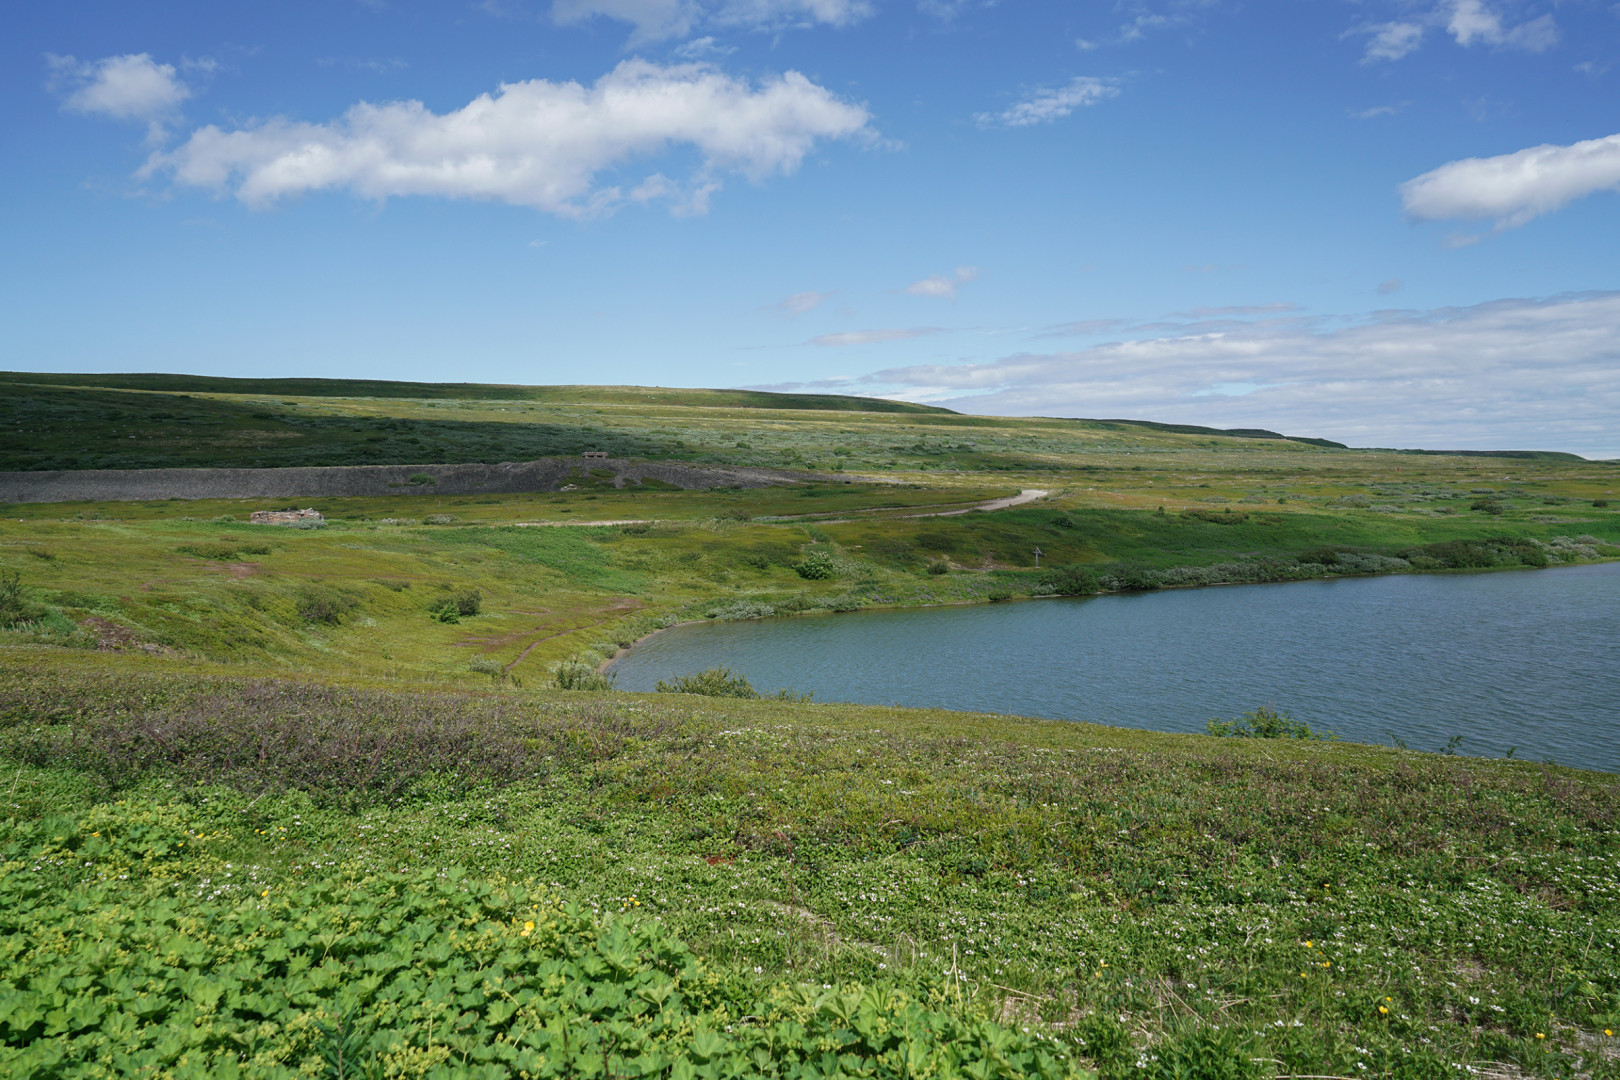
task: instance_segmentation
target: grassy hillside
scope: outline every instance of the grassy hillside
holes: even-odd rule
[[[1289,1077],[1620,1076],[1620,860],[1616,778],[1555,767],[1299,740],[1209,738],[919,710],[556,689],[558,671],[589,671],[627,642],[674,621],[1373,573],[1533,567],[1620,557],[1620,469],[1610,462],[1358,451],[1275,435],[1120,422],[793,407],[575,387],[528,399],[441,387],[443,396],[172,386],[122,389],[13,383],[0,403],[7,468],[501,460],[582,451],[805,470],[817,481],[752,490],[673,491],[585,476],[567,492],[487,497],[410,494],[322,501],[324,528],[252,527],[253,501],[223,500],[0,505],[0,1073],[9,1076],[932,1076]],[[1028,488],[1048,494],[1007,510],[971,509]]]
[[[343,1046],[362,1074],[403,1075],[437,1063],[445,1075],[581,1074],[609,1053],[621,1075],[675,1075],[672,1059],[691,1058],[699,1075],[1061,1075],[1082,1064],[1117,1077],[1454,1076],[1465,1067],[1506,1075],[1619,1075],[1610,1031],[1620,1022],[1620,789],[1614,778],[1537,765],[1322,743],[1217,739],[938,712],[696,698],[517,691],[448,694],[375,684],[263,681],[162,661],[41,660],[0,672],[0,751],[9,759],[0,1056],[12,1076],[97,1056],[97,1032],[122,1023],[126,1059],[159,1070],[186,1058],[210,1068],[239,1053],[254,1075],[331,1074],[321,1056]],[[220,991],[200,1000],[186,970],[229,963]],[[106,965],[115,947],[161,954],[131,970]],[[72,984],[76,1011],[56,1020],[48,987]],[[435,953],[447,923],[463,936]]]

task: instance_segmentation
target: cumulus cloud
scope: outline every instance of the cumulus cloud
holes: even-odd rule
[[[804,291],[791,295],[774,305],[775,309],[792,316],[803,314],[817,307],[832,296],[832,292]]]
[[[986,414],[1117,416],[1224,426],[1255,426],[1329,437],[1359,445],[1563,449],[1595,456],[1620,456],[1620,433],[1612,419],[1620,413],[1620,291],[1531,300],[1505,300],[1464,308],[1378,313],[1350,327],[1304,319],[1270,320],[1215,333],[1176,334],[1057,353],[1020,353],[987,363],[918,365],[880,371],[846,383]]]
[[[1052,122],[1070,115],[1075,109],[1094,104],[1119,94],[1118,86],[1109,80],[1079,75],[1062,87],[1042,89],[999,113],[976,113],[975,120],[982,127],[1023,127]]]
[[[576,24],[599,16],[633,25],[632,44],[686,35],[701,27],[772,31],[818,25],[845,26],[869,16],[872,7],[864,0],[552,0],[552,20],[563,25]]]
[[[975,281],[981,276],[981,272],[977,267],[964,266],[956,269],[952,275],[933,275],[913,283],[905,288],[905,292],[911,295],[942,298],[954,300],[959,286]]]
[[[1466,219],[1494,219],[1498,229],[1518,226],[1584,196],[1606,190],[1620,189],[1620,134],[1564,146],[1544,145],[1490,158],[1472,158],[1451,162],[1402,184],[1400,190],[1406,215],[1416,220]]]
[[[450,113],[435,114],[419,101],[356,104],[337,120],[314,124],[277,118],[228,131],[211,125],[197,130],[178,148],[151,156],[141,174],[169,174],[177,183],[231,193],[256,208],[311,191],[344,190],[366,198],[420,195],[500,201],[575,217],[608,212],[627,201],[667,201],[678,210],[702,213],[725,172],[738,172],[754,180],[795,171],[812,148],[826,139],[872,138],[868,113],[792,70],[755,86],[702,64],[664,65],[628,59],[590,86],[539,79],[505,85]],[[690,177],[678,181],[656,172],[628,185],[599,185],[598,174],[682,145],[696,149],[702,161]]]
[[[62,106],[71,111],[104,116],[119,120],[158,122],[171,117],[192,92],[180,79],[173,65],[156,63],[148,52],[107,57],[99,60],[81,62],[71,56],[47,55],[47,62],[53,86],[66,93]]]
[[[938,327],[875,329],[825,334],[811,339],[808,344],[821,346],[836,347],[871,344],[910,339],[944,333],[945,329]]]

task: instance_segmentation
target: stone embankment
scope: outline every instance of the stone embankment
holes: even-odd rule
[[[497,464],[405,465],[234,469],[75,470],[0,473],[0,503],[258,498],[307,498],[409,494],[467,495],[532,493],[558,490],[570,483],[605,480],[609,470],[615,489],[651,480],[685,489],[754,488],[824,479],[808,474],[740,467],[702,466],[620,459],[570,457]]]

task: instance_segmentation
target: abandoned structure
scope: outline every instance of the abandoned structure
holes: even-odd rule
[[[313,509],[290,511],[253,511],[249,521],[254,524],[281,525],[297,525],[305,523],[317,523],[324,522],[323,514]]]

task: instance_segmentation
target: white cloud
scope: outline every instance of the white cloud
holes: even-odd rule
[[[1403,286],[1401,279],[1395,278],[1390,278],[1382,282],[1378,285],[1376,290],[1379,295],[1387,295],[1392,294],[1400,290]]]
[[[792,316],[803,314],[817,307],[832,296],[832,292],[803,291],[789,296],[773,306],[778,310]]]
[[[633,24],[632,44],[686,35],[701,27],[772,31],[817,25],[845,26],[867,17],[873,9],[865,0],[552,0],[552,20],[565,26],[601,17]]]
[[[1371,35],[1363,57],[1363,63],[1378,60],[1398,60],[1409,54],[1420,46],[1424,31],[1422,26],[1412,22],[1396,21],[1367,27],[1365,31]]]
[[[938,401],[972,412],[1102,417],[1125,416],[1164,421],[1262,427],[1338,439],[1357,445],[1561,449],[1597,456],[1620,455],[1620,294],[1608,292],[1535,300],[1504,300],[1466,308],[1381,313],[1356,325],[1327,328],[1313,320],[1272,320],[1227,330],[1110,343],[1074,352],[1012,355],[989,363],[915,366],[878,371],[847,384]]]
[[[1522,225],[1535,217],[1557,209],[1578,198],[1604,190],[1620,189],[1620,134],[1564,146],[1544,145],[1490,158],[1472,158],[1451,162],[1402,184],[1400,190],[1406,214],[1417,220],[1463,219],[1495,219],[1498,229]]]
[[[975,120],[982,127],[1023,127],[1052,122],[1070,115],[1074,110],[1117,95],[1120,91],[1112,81],[1079,75],[1063,87],[1042,89],[999,113],[976,113]]]
[[[305,192],[342,189],[370,199],[417,194],[499,201],[574,217],[607,212],[627,201],[670,201],[677,210],[702,213],[724,172],[738,172],[754,180],[793,172],[819,141],[872,137],[868,113],[794,71],[767,78],[757,87],[701,64],[663,66],[629,59],[588,87],[572,82],[529,81],[507,84],[453,112],[437,115],[417,101],[356,105],[331,123],[306,123],[277,118],[226,131],[212,125],[195,131],[179,148],[151,156],[141,174],[169,173],[178,183],[232,193],[245,204],[262,207]],[[598,184],[599,173],[687,144],[703,159],[689,180],[675,181],[658,172],[624,186]]]
[[[905,292],[912,295],[950,299],[954,300],[959,286],[976,280],[982,275],[978,267],[963,266],[956,269],[952,275],[933,275],[918,281],[906,287]]]
[[[1525,22],[1511,29],[1504,27],[1501,17],[1487,6],[1484,0],[1452,0],[1449,18],[1445,27],[1460,45],[1467,47],[1477,42],[1493,46],[1521,48],[1533,52],[1544,51],[1557,43],[1560,34],[1552,15],[1544,15]]]
[[[114,119],[156,122],[170,117],[192,91],[178,78],[174,65],[156,63],[148,52],[108,57],[94,61],[81,62],[70,56],[47,55],[53,85],[68,91],[62,106],[70,111],[107,116]]]
[[[825,334],[811,339],[808,344],[836,347],[871,344],[910,339],[944,333],[945,329],[937,327],[876,329]]]

